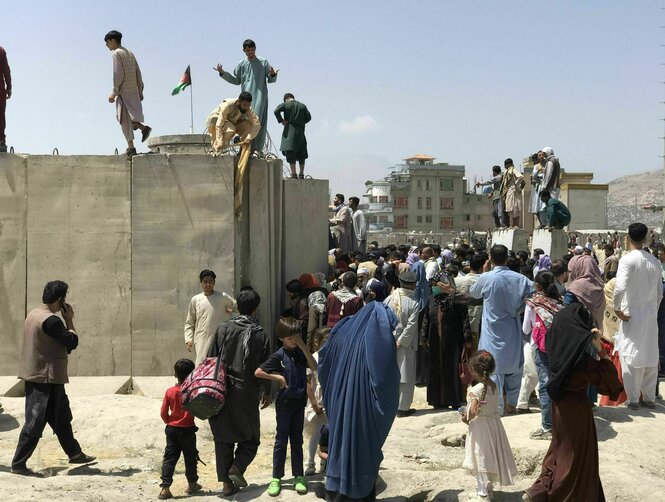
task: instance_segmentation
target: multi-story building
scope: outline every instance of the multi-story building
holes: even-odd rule
[[[484,196],[468,193],[465,175],[465,166],[445,163],[434,163],[435,158],[427,155],[417,155],[403,160],[404,164],[399,164],[391,168],[391,173],[383,180],[366,182],[367,190],[366,196],[368,205],[367,216],[371,231],[396,231],[435,232],[466,229],[485,230],[493,226],[491,201]]]

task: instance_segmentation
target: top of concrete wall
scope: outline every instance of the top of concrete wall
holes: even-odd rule
[[[148,141],[148,146],[152,152],[159,153],[175,153],[198,154],[206,154],[210,147],[210,136],[206,134],[180,134],[178,135],[167,135],[151,137]]]

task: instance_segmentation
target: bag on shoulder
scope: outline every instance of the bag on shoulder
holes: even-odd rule
[[[471,383],[472,379],[468,365],[469,358],[466,346],[464,346],[460,359],[459,366],[459,373],[460,381],[462,385],[467,385]]]
[[[206,420],[219,413],[224,406],[226,393],[226,374],[221,355],[217,357],[209,357],[202,361],[181,384],[181,391],[183,408],[199,419]]]

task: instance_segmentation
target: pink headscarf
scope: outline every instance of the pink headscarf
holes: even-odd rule
[[[572,258],[568,265],[569,277],[571,282],[567,290],[574,294],[578,299],[582,303],[590,310],[598,327],[602,327],[604,316],[605,303],[604,286],[600,269],[594,260],[590,255],[579,255]]]

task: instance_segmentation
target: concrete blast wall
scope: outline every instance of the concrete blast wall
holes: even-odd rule
[[[0,289],[0,375],[17,375],[19,365],[23,322],[27,311],[40,304],[43,286],[48,280],[60,279],[70,283],[69,300],[76,313],[74,321],[81,337],[79,348],[70,355],[70,375],[85,376],[133,375],[138,376],[171,375],[174,361],[189,355],[184,347],[183,326],[190,297],[199,292],[198,272],[206,267],[216,271],[218,288],[235,294],[241,284],[252,283],[263,297],[258,316],[265,327],[272,326],[281,308],[283,231],[283,206],[288,197],[282,193],[281,162],[252,159],[246,180],[243,218],[239,221],[233,217],[233,178],[235,158],[172,154],[135,156],[131,162],[120,156],[32,156],[0,155]],[[327,199],[327,182],[317,182],[325,187],[314,211],[306,205],[293,205],[295,214],[315,214]],[[324,257],[328,241],[313,233],[318,242],[309,248]],[[309,241],[308,226],[302,227],[302,239]]]

